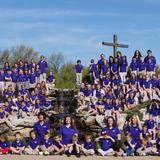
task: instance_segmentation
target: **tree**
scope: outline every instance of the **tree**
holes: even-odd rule
[[[21,46],[13,47],[11,48],[10,52],[12,60],[12,63],[18,62],[20,60],[26,61],[30,62],[32,58],[36,60],[39,60],[37,59],[39,56],[39,52],[34,50],[33,48],[25,46],[26,45],[19,45]]]
[[[54,73],[58,73],[60,70],[61,65],[64,63],[64,57],[62,53],[60,52],[58,53],[53,53],[49,56],[48,61],[50,69],[53,70]]]
[[[0,54],[0,62],[1,68],[3,66],[4,62],[9,61],[10,57],[10,54],[8,49],[3,50]]]
[[[59,73],[56,74],[56,87],[61,88],[74,88],[75,86],[75,78],[76,80],[75,71],[75,64],[68,62],[70,63],[63,64],[59,72]]]

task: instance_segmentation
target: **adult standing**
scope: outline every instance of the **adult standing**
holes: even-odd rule
[[[73,135],[78,135],[78,132],[74,125],[74,124],[73,120],[71,116],[67,115],[64,119],[64,124],[60,127],[59,131],[62,136],[62,141],[64,145],[70,144],[72,140]]]
[[[132,115],[128,123],[125,128],[125,133],[126,135],[130,133],[132,135],[132,139],[136,144],[136,148],[138,148],[140,144],[141,130],[141,126],[140,121],[138,116],[134,115]]]
[[[76,77],[76,82],[77,86],[80,86],[82,82],[82,77],[83,67],[81,63],[81,60],[77,60],[77,64],[75,65]]]
[[[40,60],[38,63],[40,71],[40,84],[42,81],[46,82],[46,74],[48,65],[44,56],[42,56],[41,55]]]
[[[38,117],[38,123],[37,121],[34,125],[34,129],[36,132],[41,142],[43,142],[44,138],[44,135],[47,131],[50,132],[50,125],[46,120],[46,114],[43,112],[39,112]]]

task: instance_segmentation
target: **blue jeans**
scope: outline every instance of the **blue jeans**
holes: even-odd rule
[[[125,148],[124,151],[126,152],[127,156],[131,156],[134,152],[135,154],[135,149],[127,148]]]

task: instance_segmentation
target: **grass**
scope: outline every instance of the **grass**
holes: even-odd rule
[[[128,110],[123,113],[126,113],[127,115],[127,117],[129,117],[134,114],[139,116],[139,117],[141,121],[143,117],[141,116],[143,116],[141,112],[139,111],[144,108],[148,108],[150,104],[149,100],[148,102],[147,100],[146,102],[144,102],[140,104],[138,104],[135,108]]]

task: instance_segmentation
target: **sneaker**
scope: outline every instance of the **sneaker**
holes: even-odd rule
[[[123,156],[126,157],[128,155],[125,153],[123,153]]]
[[[69,153],[68,152],[67,157],[71,157],[71,154]]]
[[[43,152],[39,152],[39,155],[43,155]]]
[[[44,155],[49,155],[50,154],[47,150],[46,152],[45,150]]]

